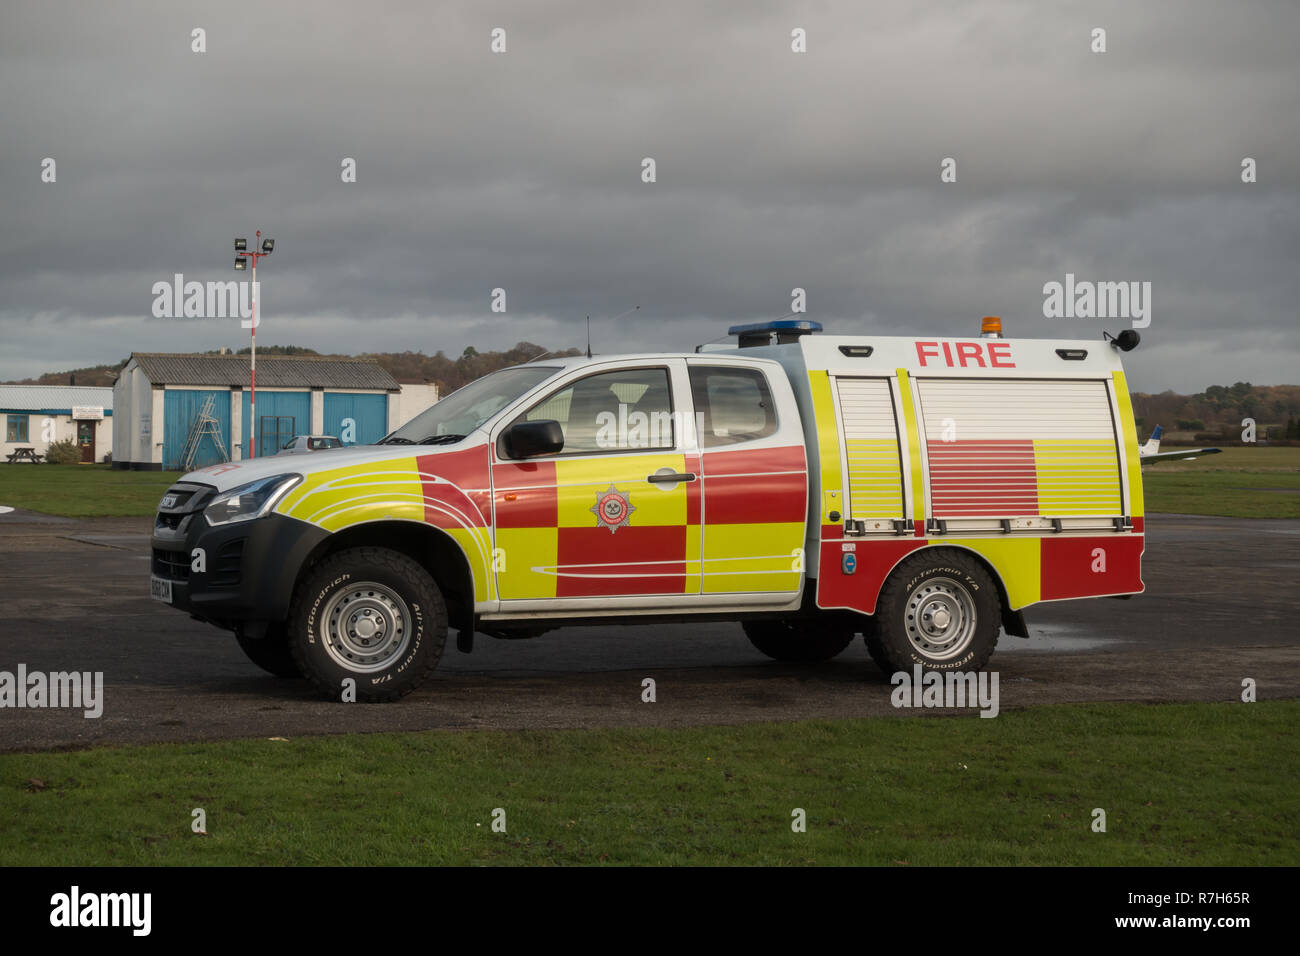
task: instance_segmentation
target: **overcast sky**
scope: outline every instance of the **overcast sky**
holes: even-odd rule
[[[951,3],[395,2],[142,3],[3,0],[0,36],[0,380],[119,360],[133,351],[193,351],[248,344],[238,319],[153,318],[155,281],[234,279],[232,239],[261,230],[278,241],[264,267],[259,344],[298,344],[335,352],[490,349],[528,340],[556,348],[581,344],[590,312],[596,352],[683,349],[723,337],[729,324],[787,314],[793,287],[806,288],[808,315],[833,332],[973,335],[983,314],[1001,314],[1011,335],[1094,338],[1127,322],[1044,317],[1044,283],[1065,279],[1151,282],[1151,323],[1126,366],[1135,389],[1197,391],[1214,382],[1297,383],[1300,266],[1300,3],[1282,2]],[[1256,160],[1258,183],[1242,183],[1242,158]],[[344,157],[357,160],[357,182],[340,181]],[[940,182],[942,160],[956,160],[956,183]],[[493,288],[506,290],[506,313],[490,311]],[[807,53],[791,52],[793,29],[806,30]],[[506,53],[490,51],[494,27],[505,29]],[[642,183],[643,158],[655,159],[657,182]],[[1105,28],[1106,53],[1091,52],[1095,27]],[[206,30],[206,53],[191,51],[194,28]],[[41,182],[45,158],[55,159],[56,182]]]

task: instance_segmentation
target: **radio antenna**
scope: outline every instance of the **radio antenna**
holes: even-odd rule
[[[590,327],[590,315],[586,315],[587,329],[587,345],[586,358],[592,358]],[[608,321],[615,321],[640,309],[640,305],[637,305],[632,308],[624,311]]]

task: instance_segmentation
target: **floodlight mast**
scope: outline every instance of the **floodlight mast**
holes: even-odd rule
[[[256,346],[257,308],[258,288],[256,275],[258,258],[272,254],[275,240],[271,239],[261,240],[261,233],[258,229],[253,251],[248,250],[246,239],[237,237],[234,242],[237,255],[235,270],[245,270],[247,258],[252,258],[252,313],[250,367],[250,409],[249,436],[247,442],[247,459],[256,458],[256,448],[257,420],[255,402],[256,367]]]

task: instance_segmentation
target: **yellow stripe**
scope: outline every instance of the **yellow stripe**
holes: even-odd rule
[[[835,524],[828,516],[831,511],[843,513],[844,507],[838,432],[828,374],[825,370],[809,371],[810,389],[813,405],[818,438],[818,450],[822,489],[822,496],[820,524]]]
[[[784,523],[707,525],[704,535],[703,578],[703,593],[798,591],[801,572],[804,522]]]
[[[1114,443],[1104,440],[1080,441],[1035,439],[1034,450],[1040,515],[1048,516],[1118,515],[1120,511],[1119,463]]]
[[[1041,540],[1036,537],[1018,539],[978,538],[945,540],[945,543],[967,547],[984,557],[995,570],[1006,589],[1010,608],[1016,610],[1039,601],[1041,597]]]
[[[616,491],[626,494],[630,503],[636,510],[630,514],[629,525],[635,527],[664,526],[685,526],[687,486],[684,482],[675,486],[646,484],[647,477],[663,467],[680,473],[686,470],[683,454],[666,453],[653,455],[605,456],[586,460],[556,461],[559,528],[591,528],[604,527],[591,510],[612,484]]]
[[[907,370],[899,368],[897,373],[903,417],[906,429],[905,433],[910,461],[913,498],[912,516],[914,520],[925,520],[925,514],[919,432],[912,401],[910,381]]]
[[[1121,371],[1113,371],[1113,376],[1116,401],[1118,407],[1121,430],[1121,440],[1126,458],[1126,465],[1129,481],[1129,516],[1144,516],[1144,498],[1138,442],[1129,390],[1126,383],[1125,374]]]
[[[846,450],[848,465],[850,512],[853,518],[883,517],[896,518],[902,515],[902,480],[899,468],[899,454],[896,440],[882,439],[846,439]]]
[[[307,474],[302,482],[277,504],[276,512],[315,524],[330,532],[365,521],[391,519],[424,522],[424,493],[414,457],[391,460]]]
[[[505,566],[498,579],[501,600],[555,598],[558,578],[554,572],[558,563],[558,530],[554,528],[498,528],[496,534],[497,546],[503,552],[502,556]],[[548,569],[551,573],[535,572],[532,568]]]

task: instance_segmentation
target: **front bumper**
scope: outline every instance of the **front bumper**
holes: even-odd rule
[[[152,575],[171,581],[171,606],[216,625],[231,628],[244,621],[282,621],[287,618],[296,577],[314,548],[327,538],[328,533],[314,525],[273,513],[248,521],[213,528],[202,515],[203,508],[218,494],[214,487],[180,482],[167,492],[176,496],[177,505],[158,511],[152,535]],[[204,550],[205,571],[191,570],[196,547]]]

